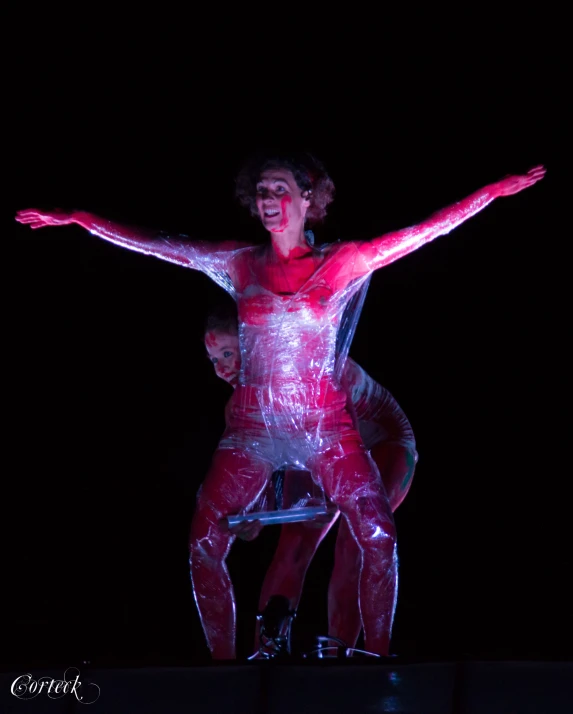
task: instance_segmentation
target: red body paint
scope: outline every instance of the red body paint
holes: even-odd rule
[[[282,198],[280,203],[281,211],[281,222],[276,232],[282,233],[288,227],[289,223],[288,217],[287,208],[292,202],[291,197],[287,195]]]
[[[211,467],[199,493],[190,533],[190,560],[194,592],[208,645],[215,659],[235,657],[235,602],[225,561],[234,537],[221,528],[221,518],[250,509],[264,490],[274,468],[281,462],[306,467],[331,501],[337,505],[360,553],[359,602],[366,650],[387,655],[395,603],[397,574],[396,537],[391,505],[377,469],[362,442],[338,377],[337,332],[348,305],[370,273],[391,263],[447,233],[499,197],[515,194],[541,180],[546,170],[538,166],[522,176],[509,176],[438,212],[420,224],[367,241],[339,243],[321,251],[311,250],[295,260],[282,261],[275,247],[263,252],[259,247],[228,242],[215,245],[120,225],[85,212],[23,210],[16,219],[35,228],[76,223],[103,239],[129,249],[204,272],[238,301],[242,357],[241,377],[227,410],[229,426],[212,460]],[[307,201],[293,187],[285,170],[279,179],[295,198],[288,223],[282,228],[283,254],[291,254],[289,246],[304,245],[304,223]],[[274,218],[260,217],[271,234]]]
[[[401,504],[410,489],[418,457],[412,429],[405,415],[389,392],[378,384],[349,358],[344,372],[343,383],[348,397],[348,407],[354,414],[359,430],[381,476],[392,512]],[[263,610],[272,595],[282,595],[288,599],[291,609],[296,610],[300,601],[306,572],[319,545],[334,523],[334,520],[322,526],[316,524],[296,523],[282,525],[277,549],[264,580],[259,602],[259,611]],[[346,520],[341,518],[335,546],[335,563],[329,587],[328,600],[329,634],[342,640],[350,647],[355,647],[361,628],[361,619],[358,595],[361,560],[360,552],[351,534]],[[301,479],[300,474],[286,471],[285,479]],[[254,641],[255,651],[259,646],[257,626]],[[288,485],[284,484],[283,493],[288,492]]]

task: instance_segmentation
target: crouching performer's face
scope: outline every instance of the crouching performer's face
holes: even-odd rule
[[[209,357],[214,367],[216,375],[230,384],[235,387],[238,379],[241,363],[238,334],[218,329],[212,329],[205,332],[205,346]]]

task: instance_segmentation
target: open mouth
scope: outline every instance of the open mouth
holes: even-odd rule
[[[277,209],[265,209],[264,212],[264,216],[267,217],[275,217],[279,215],[280,211]]]

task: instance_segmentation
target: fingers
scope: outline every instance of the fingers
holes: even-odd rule
[[[33,222],[37,219],[38,213],[35,209],[28,209],[22,210],[17,212],[15,220],[21,223],[26,224]]]
[[[527,175],[530,179],[534,183],[538,181],[544,177],[546,170],[544,166],[540,165],[533,168],[528,171]]]
[[[262,524],[257,520],[252,522],[248,522],[244,525],[246,526],[242,537],[248,541],[255,539],[259,534],[262,529]]]
[[[507,196],[515,194],[535,184],[545,176],[546,170],[543,165],[538,165],[529,170],[526,174],[522,175],[509,176],[498,183],[500,196]]]
[[[525,188],[533,185],[540,180],[545,176],[546,170],[544,166],[538,166],[529,170],[526,175],[518,178],[520,179],[519,183],[522,188]]]
[[[72,221],[68,213],[58,210],[45,212],[35,209],[27,209],[18,211],[15,218],[17,222],[28,225],[33,229],[40,228],[46,226],[60,226],[70,224]]]
[[[27,220],[19,220],[18,222],[25,225],[29,225],[32,230],[43,227],[46,225],[45,223],[36,219],[31,218]]]
[[[234,535],[243,540],[249,541],[252,540],[258,536],[263,527],[259,519],[254,521],[248,521],[240,523],[229,529]]]
[[[26,209],[17,212],[15,219],[18,222],[25,225],[28,225],[34,230],[50,224],[39,210],[33,209]]]

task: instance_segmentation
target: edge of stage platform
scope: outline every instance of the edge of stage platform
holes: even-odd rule
[[[172,663],[158,666],[105,662],[76,664],[76,670],[66,672],[66,679],[72,680],[77,676],[85,704],[69,692],[56,699],[49,698],[44,691],[30,699],[13,694],[15,679],[28,674],[36,681],[61,681],[66,667],[28,667],[0,672],[0,711],[7,714],[21,712],[30,714],[83,712],[112,714],[125,712],[173,714],[185,713],[266,714],[318,714],[322,712],[406,712],[413,714],[505,714],[509,711],[524,714],[570,714],[573,697],[573,661],[488,660],[434,661],[390,657],[379,659],[259,661],[189,665]],[[86,710],[87,700],[95,699]]]

